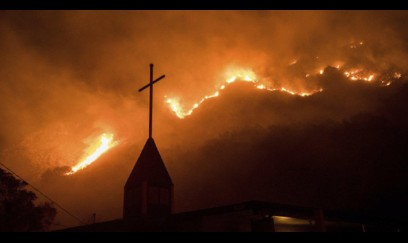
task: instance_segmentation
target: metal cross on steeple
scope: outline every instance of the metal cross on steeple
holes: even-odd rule
[[[153,84],[166,77],[163,75],[158,78],[154,80],[153,79],[153,64],[150,64],[150,81],[149,83],[138,90],[140,92],[147,88],[148,87],[150,88],[149,107],[149,138],[152,138],[152,119],[153,101]]]

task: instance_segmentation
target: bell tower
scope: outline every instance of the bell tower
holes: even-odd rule
[[[125,185],[124,192],[124,210],[123,215],[125,219],[131,219],[141,217],[160,217],[168,215],[172,213],[173,201],[173,183],[160,155],[153,138],[149,138],[146,143],[128,179]]]
[[[173,183],[161,157],[154,140],[152,136],[152,116],[153,94],[153,84],[166,76],[163,75],[153,81],[153,64],[150,64],[150,82],[139,90],[139,92],[149,87],[150,89],[149,122],[149,137],[124,187],[124,206],[123,215],[124,219],[130,219],[152,217],[163,217],[172,213],[173,205]]]

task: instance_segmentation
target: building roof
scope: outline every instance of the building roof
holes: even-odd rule
[[[158,150],[153,138],[148,138],[148,139],[134,167],[125,185],[125,188],[135,187],[133,186],[140,185],[143,181],[147,181],[149,184],[157,186],[164,186],[173,185],[171,178],[166,168]]]
[[[133,220],[126,220],[120,219],[93,224],[59,230],[60,231],[87,231],[91,232],[112,231],[206,231],[202,224],[203,218],[221,215],[230,215],[232,220],[239,221],[239,217],[234,218],[233,214],[241,212],[250,212],[254,215],[265,216],[263,215],[292,217],[302,219],[313,219],[316,208],[303,207],[259,201],[248,201],[240,203],[179,213],[173,214],[161,219],[149,219],[141,218]],[[407,222],[403,222],[390,219],[385,219],[347,212],[333,211],[328,211],[324,210],[324,216],[325,220],[333,222],[345,222],[357,224],[366,224],[399,227],[405,231],[407,226]],[[346,227],[343,231],[347,231]]]

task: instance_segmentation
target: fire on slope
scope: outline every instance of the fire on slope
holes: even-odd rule
[[[288,93],[288,94],[301,96],[303,97],[311,95],[317,92],[321,92],[322,89],[313,90],[305,92],[297,92],[293,90],[284,87],[278,88],[273,88],[269,87],[264,83],[259,81],[255,73],[250,69],[243,69],[237,68],[227,70],[225,74],[225,80],[217,89],[213,94],[207,95],[202,98],[197,102],[193,104],[191,108],[187,109],[180,103],[179,98],[170,98],[166,97],[166,102],[170,108],[176,115],[178,118],[183,119],[188,116],[189,116],[204,102],[209,99],[217,97],[220,95],[220,91],[223,90],[236,81],[253,83],[255,88],[263,90],[272,91],[279,91]]]
[[[86,149],[84,154],[77,164],[70,169],[72,170],[64,174],[67,175],[71,175],[85,168],[97,160],[99,157],[110,149],[116,146],[119,142],[114,140],[114,135],[111,133],[103,133],[95,139],[95,141]]]
[[[255,88],[272,92],[280,91],[295,96],[306,97],[323,91],[323,88],[319,88],[315,89],[298,91],[283,86],[279,87],[272,87],[268,86],[267,82],[259,79],[252,69],[242,68],[236,68],[234,69],[228,69],[225,73],[225,78],[222,84],[212,94],[204,96],[197,102],[193,104],[191,108],[188,108],[180,102],[180,98],[175,98],[165,97],[165,102],[178,118],[183,119],[190,115],[205,101],[219,96],[221,91],[228,87],[231,84],[237,81],[253,83]],[[362,81],[370,83],[376,82],[383,86],[388,86],[393,82],[390,80],[385,80],[378,74],[362,68],[343,69],[341,63],[331,66],[341,71],[345,77],[351,81]],[[391,79],[400,79],[403,75],[398,72],[393,72]],[[313,75],[324,75],[324,69],[319,69]],[[297,63],[297,59],[288,64],[291,66]],[[309,72],[304,78],[309,78],[311,74]]]

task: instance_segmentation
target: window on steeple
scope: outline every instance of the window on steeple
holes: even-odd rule
[[[148,189],[148,203],[153,204],[159,204],[160,188],[158,187],[150,186]]]
[[[170,203],[170,190],[167,188],[151,186],[148,189],[148,203],[151,204],[156,204],[169,205]]]

